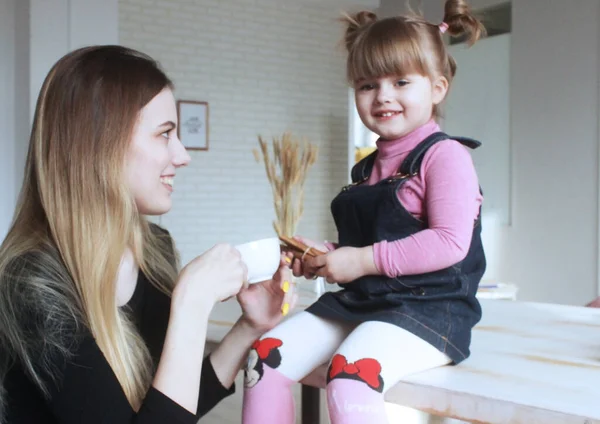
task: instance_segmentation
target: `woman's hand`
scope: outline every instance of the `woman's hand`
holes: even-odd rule
[[[314,270],[314,274],[325,278],[328,283],[335,283],[344,284],[355,280],[365,275],[373,275],[378,273],[374,260],[372,246],[368,246],[362,248],[346,247],[342,247],[323,255],[315,257],[306,257],[304,261],[304,265],[306,269]]]
[[[236,295],[244,285],[247,277],[247,269],[241,258],[239,251],[229,244],[219,244],[189,262],[180,272],[178,281],[173,293],[172,301],[179,305],[188,305],[195,310],[205,308],[212,309],[215,303]]]
[[[277,325],[289,311],[293,309],[297,301],[297,297],[294,286],[291,282],[291,273],[286,256],[282,254],[282,260],[279,268],[272,280],[254,284],[242,289],[237,297],[243,311],[243,314],[219,345],[210,355],[210,359],[219,381],[226,387],[230,387],[242,366],[246,363],[249,351],[253,343],[265,333]]]
[[[257,337],[276,326],[282,319],[286,315],[294,308],[297,301],[297,295],[294,284],[292,284],[291,273],[286,255],[282,255],[280,266],[273,279],[259,283],[249,285],[241,290],[237,297],[239,303],[243,311],[242,320],[257,332]]]

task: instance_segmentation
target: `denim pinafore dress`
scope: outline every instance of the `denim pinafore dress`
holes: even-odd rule
[[[326,293],[306,310],[320,317],[359,323],[370,321],[380,321],[396,325],[418,336],[449,356],[455,365],[470,355],[471,330],[481,318],[482,311],[476,296],[478,286],[487,265],[481,239],[481,213],[474,223],[472,238],[468,253],[462,261],[442,270],[416,275],[409,275],[392,278],[382,275],[367,275],[349,283],[340,285],[340,291]],[[384,240],[392,241],[404,238],[428,228],[427,223],[417,219],[406,210],[398,199],[397,192],[404,183],[420,172],[423,158],[428,149],[440,141],[452,138],[440,132],[428,137],[412,150],[403,162],[396,176],[384,179],[373,185],[361,184],[367,181],[374,165],[377,151],[355,165],[352,171],[353,184],[344,188],[332,201],[331,208],[339,236],[339,246],[364,247]],[[479,147],[480,143],[469,138],[451,137],[469,148]]]

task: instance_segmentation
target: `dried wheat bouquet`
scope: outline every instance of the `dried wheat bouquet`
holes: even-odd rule
[[[279,236],[292,237],[295,233],[300,219],[304,210],[304,186],[309,169],[313,166],[317,159],[318,147],[311,143],[307,139],[294,137],[290,132],[286,132],[280,137],[272,137],[272,153],[267,143],[262,136],[258,136],[260,149],[253,149],[254,156],[257,162],[263,162],[272,191],[276,218],[273,223],[274,228]]]

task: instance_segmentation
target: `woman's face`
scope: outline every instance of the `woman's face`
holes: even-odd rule
[[[141,111],[133,133],[133,137],[125,162],[127,181],[128,185],[134,197],[136,205],[140,213],[146,215],[160,215],[169,211],[172,206],[171,194],[174,188],[174,180],[177,169],[190,163],[190,157],[177,136],[177,116],[175,99],[171,90],[167,88],[155,96]]]

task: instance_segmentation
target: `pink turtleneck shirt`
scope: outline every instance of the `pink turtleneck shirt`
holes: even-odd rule
[[[418,175],[408,180],[398,191],[398,197],[401,203],[413,216],[428,223],[428,228],[403,239],[392,241],[382,241],[374,245],[374,254],[375,264],[380,272],[390,277],[426,273],[446,268],[455,264],[464,259],[470,246],[474,222],[478,215],[480,206],[482,202],[477,175],[469,151],[456,140],[444,140],[431,147],[425,155]],[[441,130],[435,121],[431,121],[399,139],[390,141],[378,140],[377,145],[379,152],[370,177],[366,184],[372,185],[381,180],[396,174],[402,162],[413,148],[431,134]]]

